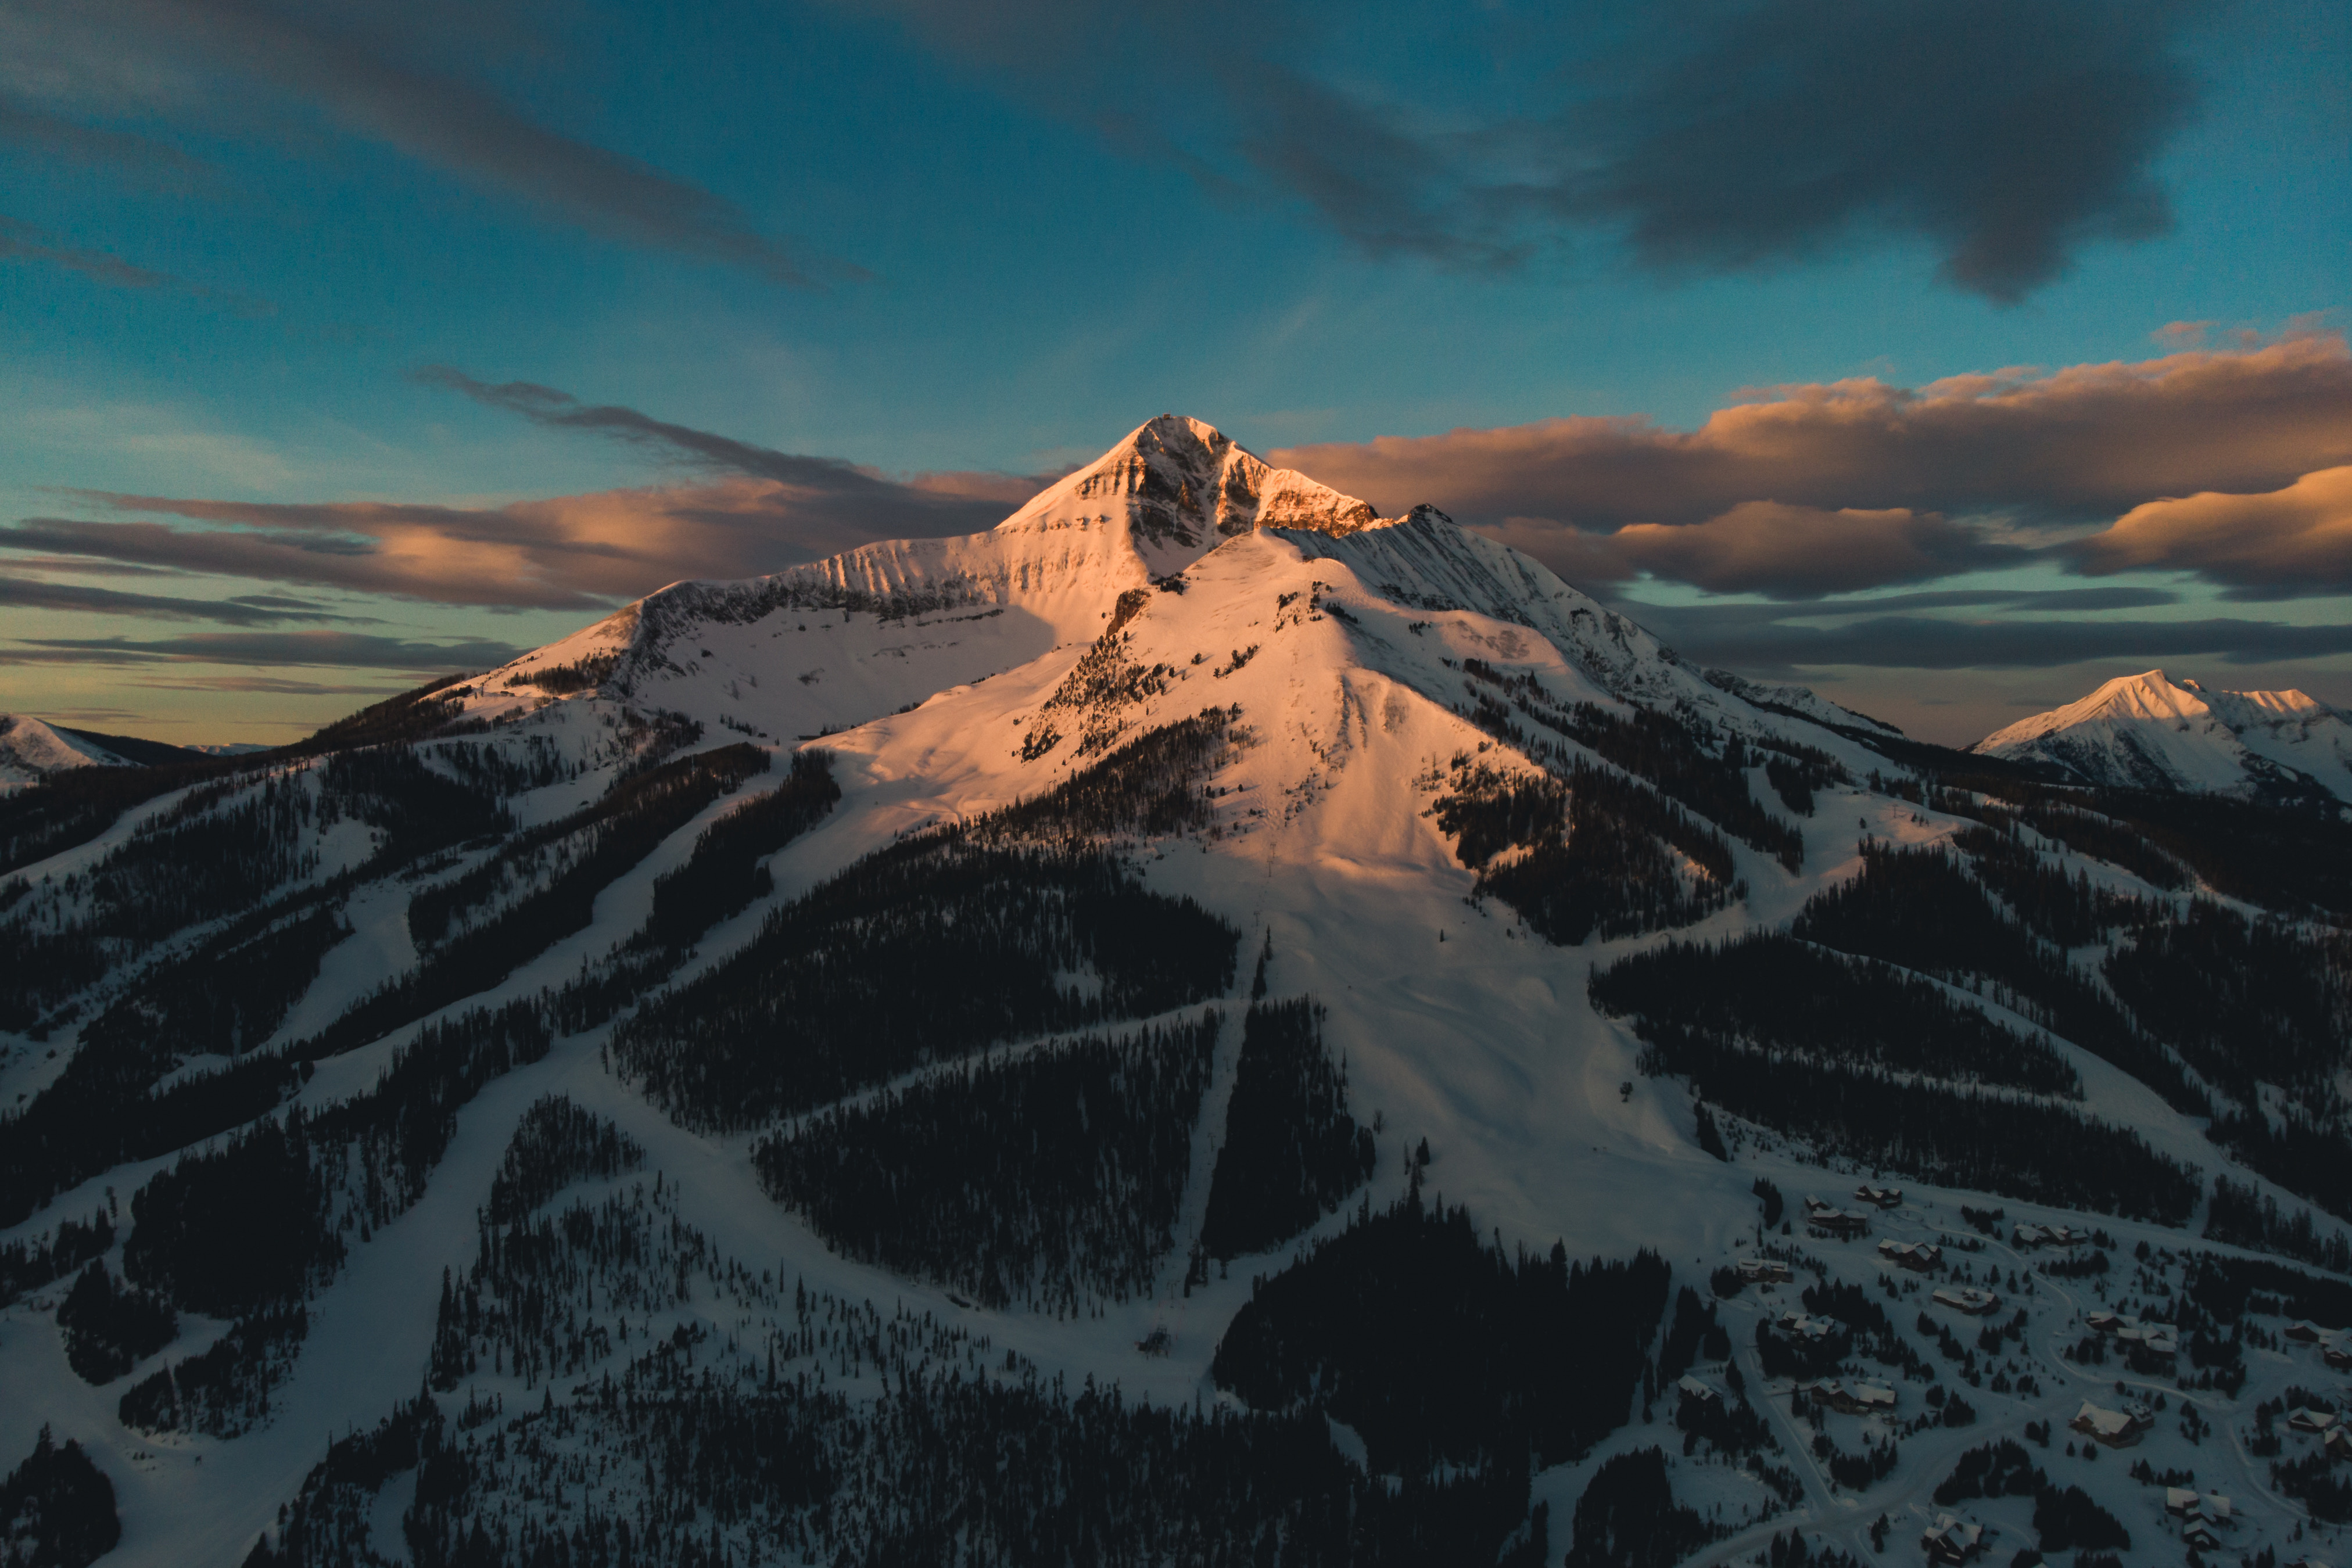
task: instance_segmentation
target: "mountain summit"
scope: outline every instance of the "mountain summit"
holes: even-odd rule
[[[2117,787],[2255,795],[2292,795],[2321,790],[2352,802],[2352,722],[2333,707],[2296,690],[2239,692],[2210,690],[2193,679],[2173,680],[2160,669],[2111,680],[2075,703],[2024,719],[1987,737],[1970,748],[1979,754],[2009,760],[2044,762],[2084,782]]]

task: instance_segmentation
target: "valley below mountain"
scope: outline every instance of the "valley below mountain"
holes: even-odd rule
[[[1422,507],[1397,517],[1259,460],[1201,422],[1162,415],[982,535],[876,545],[760,580],[674,584],[508,666],[437,682],[268,753],[133,758],[19,718],[0,831],[0,1550],[122,1564],[1733,1563],[1832,1568],[1897,1560],[2318,1563],[2352,1521],[2344,1370],[2352,1369],[2352,787],[2336,713],[2295,694],[2213,693],[2151,672],[1960,751],[1927,745],[1813,695],[1697,667],[1533,560]]]

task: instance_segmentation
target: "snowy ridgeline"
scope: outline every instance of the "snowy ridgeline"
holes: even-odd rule
[[[2352,829],[2275,769],[2238,797],[2138,789],[1914,744],[1807,694],[1698,673],[1540,568],[1424,510],[1398,520],[1258,463],[1203,425],[1160,420],[988,535],[869,549],[751,584],[682,584],[508,667],[383,703],[283,754],[64,769],[0,807],[0,1531],[61,1562],[246,1563],[1103,1561],[1856,1564],[1889,1552],[2305,1557],[2352,1514],[2332,1434],[2352,1353],[2352,1167],[2341,1089],[2352,1032]]]

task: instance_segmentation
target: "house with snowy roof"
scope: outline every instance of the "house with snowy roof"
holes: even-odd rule
[[[2109,1410],[2085,1400],[2075,1416],[2068,1423],[2071,1428],[2107,1447],[2119,1448],[2137,1445],[2149,1423],[2139,1412]]]
[[[2000,1305],[2000,1298],[1996,1292],[1978,1287],[1948,1286],[1937,1288],[1931,1294],[1930,1300],[1935,1303],[1971,1315],[1988,1315]]]
[[[1858,1201],[1884,1208],[1895,1208],[1901,1205],[1903,1198],[1902,1189],[1865,1184],[1857,1187],[1853,1196]]]
[[[1941,1513],[1921,1537],[1921,1546],[1930,1562],[1953,1565],[1964,1564],[1987,1549],[1987,1532],[1983,1526]]]
[[[2231,1524],[2234,1519],[2233,1503],[2227,1496],[2214,1491],[2200,1493],[2189,1488],[2168,1487],[2165,1491],[2167,1512],[2184,1521],[2200,1521],[2218,1527]]]
[[[1882,1259],[1911,1270],[1918,1272],[1931,1271],[1941,1265],[1942,1249],[1935,1244],[1899,1241],[1893,1239],[1883,1239],[1878,1242],[1876,1250]]]
[[[1774,1332],[1793,1342],[1816,1345],[1827,1344],[1843,1337],[1847,1331],[1840,1321],[1791,1312],[1784,1313],[1771,1324]]]
[[[1817,1236],[1838,1239],[1858,1238],[1868,1233],[1872,1216],[1858,1210],[1845,1210],[1825,1206],[1811,1209],[1808,1215],[1808,1228]]]
[[[1887,1385],[1832,1379],[1798,1385],[1795,1391],[1844,1414],[1870,1415],[1890,1413],[1896,1407],[1897,1398],[1895,1389]]]
[[[2286,1423],[2291,1430],[2312,1435],[2323,1435],[2336,1428],[2339,1418],[2335,1412],[2306,1406],[2287,1413]]]
[[[1778,1260],[1755,1258],[1738,1260],[1735,1270],[1742,1280],[1748,1282],[1791,1282],[1794,1275],[1789,1265]]]
[[[2012,1242],[2022,1250],[2046,1247],[2071,1249],[2087,1245],[2091,1239],[2087,1231],[2063,1225],[2039,1225],[2021,1223],[2013,1228]]]

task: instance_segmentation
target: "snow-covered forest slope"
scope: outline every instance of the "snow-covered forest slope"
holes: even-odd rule
[[[2352,1511],[2327,1437],[2352,1350],[2352,1156],[2346,1115],[2352,824],[2319,792],[2207,793],[2030,748],[1939,749],[1795,689],[1698,669],[1533,561],[1423,508],[1394,517],[1256,459],[1203,423],[1163,416],[981,536],[877,546],[755,581],[677,583],[507,667],[436,683],[272,754],[62,770],[0,800],[0,1524],[50,1561],[136,1563],[1719,1563],[1848,1568],[1951,1523],[1950,1549],[2171,1561],[2197,1541],[2264,1565],[2318,1552]]]

